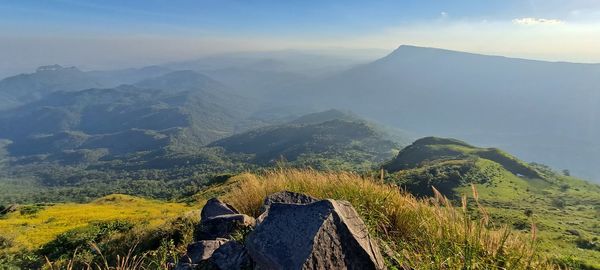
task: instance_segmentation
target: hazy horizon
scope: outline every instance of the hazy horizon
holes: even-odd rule
[[[287,50],[310,51],[348,51],[347,56],[354,55],[357,50],[391,51],[403,44],[538,60],[589,63],[600,63],[600,37],[599,26],[600,2],[583,0],[571,1],[558,0],[548,1],[487,1],[481,4],[468,1],[455,1],[451,3],[398,1],[380,1],[364,6],[358,1],[329,1],[322,3],[303,1],[280,3],[276,1],[259,1],[251,4],[240,1],[102,1],[84,1],[54,0],[41,2],[27,0],[0,2],[0,31],[4,32],[0,40],[0,76],[30,71],[39,65],[56,64],[93,69],[110,69],[134,67],[194,59],[210,55],[246,51],[272,51]]]

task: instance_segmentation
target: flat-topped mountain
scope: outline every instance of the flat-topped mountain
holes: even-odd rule
[[[600,137],[600,118],[596,109],[600,101],[600,95],[596,88],[600,83],[600,65],[592,64],[559,63],[474,54],[439,49],[410,46],[400,46],[396,51],[376,61],[356,67],[313,83],[307,83],[284,94],[295,95],[292,102],[303,102],[308,106],[320,106],[324,109],[332,107],[351,110],[359,114],[418,134],[457,137],[480,144],[499,146],[528,160],[535,160],[560,168],[570,169],[574,174],[591,178],[600,176],[600,172],[595,164],[600,162],[600,146],[596,138]]]

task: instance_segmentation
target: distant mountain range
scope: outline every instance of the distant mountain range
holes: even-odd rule
[[[220,138],[231,135],[241,126],[252,126],[244,119],[256,109],[251,100],[245,99],[229,92],[226,86],[203,75],[190,71],[177,71],[142,81],[133,85],[124,85],[107,89],[96,88],[76,91],[55,91],[41,96],[36,100],[19,107],[5,111],[0,117],[0,137],[14,141],[7,148],[12,155],[41,155],[62,153],[66,151],[91,150],[102,150],[111,155],[119,155],[141,151],[150,151],[167,148],[177,151],[185,149],[190,151]]]
[[[238,173],[245,170],[280,166],[309,167],[325,170],[369,171],[395,155],[410,138],[398,130],[381,128],[376,124],[349,113],[333,110],[309,114],[288,121],[260,122],[246,118],[241,111],[244,105],[232,106],[236,96],[212,93],[205,89],[190,90],[179,92],[174,89],[167,91],[131,86],[121,86],[113,89],[94,89],[70,92],[58,92],[31,104],[10,111],[0,118],[2,137],[10,140],[0,140],[0,185],[4,178],[33,181],[30,188],[38,186],[41,191],[33,197],[45,201],[76,200],[118,192],[165,198],[178,197],[196,191],[213,178],[228,173]],[[236,133],[236,123],[252,123],[244,126],[256,128]],[[195,75],[186,71],[185,74],[166,74],[164,78]],[[231,110],[211,103],[231,104]],[[28,195],[23,200],[31,202],[33,196]],[[223,101],[218,98],[226,96],[230,100]],[[193,76],[199,80],[207,79],[202,76]]]
[[[546,163],[555,167],[569,169],[578,175],[600,180],[600,145],[597,139],[600,135],[600,90],[600,64],[557,63],[481,55],[438,49],[409,46],[401,46],[386,57],[370,63],[361,65],[317,81],[307,82],[284,93],[278,99],[323,109],[332,107],[351,110],[366,117],[425,136],[434,135],[462,138],[482,145],[495,145],[513,152],[527,160]]]
[[[416,196],[435,196],[434,187],[444,195],[467,202],[462,211],[469,213],[481,204],[490,210],[480,218],[491,219],[490,225],[507,224],[517,230],[530,231],[532,221],[539,225],[540,248],[572,260],[577,256],[592,264],[598,261],[600,187],[570,176],[568,169],[577,176],[600,180],[600,110],[600,65],[544,62],[473,54],[428,48],[402,46],[391,54],[376,61],[347,68],[347,61],[295,54],[273,58],[260,55],[210,58],[143,68],[108,71],[83,71],[73,67],[43,66],[33,73],[14,76],[0,81],[0,187],[0,203],[86,201],[112,193],[121,193],[173,200],[189,198],[200,191],[219,190],[230,175],[248,171],[261,171],[278,166],[353,171],[366,175],[379,174],[382,167],[385,184],[400,186]],[[331,67],[323,64],[328,61],[336,62]]]
[[[63,91],[75,91],[92,88],[110,88],[115,87],[121,84],[128,84],[170,72],[167,68],[154,66],[137,69],[129,69],[109,71],[97,71],[85,72],[73,67],[63,67],[59,65],[50,65],[37,68],[36,73],[26,74],[22,74],[6,78],[0,81],[0,111],[5,109],[14,108],[42,98],[54,92]]]
[[[82,71],[72,67],[44,66],[34,73],[14,76],[0,81],[0,111],[4,110],[1,123],[0,137],[8,139],[36,134],[47,136],[55,132],[76,131],[89,135],[107,135],[132,129],[149,130],[163,134],[165,128],[186,127],[179,137],[202,145],[233,134],[272,124],[281,124],[303,114],[335,108],[350,111],[387,126],[410,132],[412,138],[432,135],[461,138],[485,146],[497,146],[516,154],[525,160],[544,163],[560,169],[568,169],[576,175],[595,180],[600,179],[600,144],[596,139],[600,134],[600,91],[596,90],[600,82],[600,65],[592,64],[557,63],[481,55],[438,49],[409,46],[400,46],[397,50],[379,60],[362,64],[358,61],[293,52],[243,54],[209,57],[197,60],[143,68],[108,71]],[[129,108],[118,113],[112,108],[119,105],[98,105],[99,113],[95,119],[88,113],[95,110],[96,99],[100,103],[120,104]],[[70,105],[53,104],[60,99],[81,99]],[[110,89],[113,97],[101,96],[100,89]],[[26,120],[34,123],[31,131],[24,128]],[[113,129],[106,128],[99,118],[105,119]],[[81,107],[83,95],[88,97],[86,105]]]

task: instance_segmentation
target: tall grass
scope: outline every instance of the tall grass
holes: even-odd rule
[[[135,246],[131,248],[125,256],[118,255],[114,264],[115,265],[110,265],[107,258],[104,255],[99,247],[94,243],[89,243],[90,247],[96,252],[101,259],[101,261],[97,263],[86,263],[78,266],[78,262],[74,259],[68,260],[66,261],[52,262],[47,258],[43,269],[48,270],[73,270],[77,269],[86,270],[137,270],[148,269],[143,266],[146,259],[146,253],[139,255],[134,254]],[[73,257],[77,257],[77,250],[73,253]]]
[[[162,260],[165,258],[157,258],[153,252],[136,252],[136,245],[132,246],[124,256],[117,255],[115,260],[113,261],[106,257],[99,246],[94,243],[89,243],[90,248],[94,251],[99,258],[98,262],[82,262],[77,259],[77,250],[73,253],[73,258],[66,260],[62,260],[53,262],[46,258],[46,264],[41,268],[45,270],[73,270],[77,269],[84,270],[169,270],[175,267],[176,261],[172,261]],[[167,255],[168,251],[163,255]]]
[[[486,210],[480,205],[477,190],[473,185],[472,198],[463,197],[460,207],[454,205],[434,188],[434,198],[419,199],[401,190],[397,186],[384,184],[380,180],[347,172],[323,172],[307,169],[278,169],[259,173],[246,173],[234,177],[227,182],[204,191],[211,196],[218,195],[242,212],[256,217],[266,195],[285,190],[305,193],[315,197],[347,200],[355,207],[369,228],[371,233],[378,237],[391,269],[559,269],[561,268],[536,253],[536,227],[532,224],[531,236],[513,232],[508,227],[491,224]],[[100,263],[88,264],[85,269],[103,270],[156,269],[170,269],[175,261],[167,258],[174,246],[158,252],[165,256],[149,256],[149,252],[135,253],[133,248],[125,255],[108,261],[97,246],[91,246],[102,259]],[[60,266],[48,262],[45,269],[74,269],[72,260]]]
[[[308,169],[279,169],[256,174],[246,173],[232,178],[230,183],[234,186],[221,197],[242,212],[256,217],[266,195],[283,190],[305,193],[320,198],[329,198],[346,200],[352,203],[369,227],[371,232],[380,238],[390,261],[395,261],[398,268],[413,269],[560,269],[535,253],[535,227],[532,227],[532,235],[528,236],[515,233],[505,226],[491,226],[486,210],[478,203],[477,190],[473,187],[473,200],[477,206],[469,207],[467,196],[463,197],[461,207],[456,207],[447,199],[438,192],[434,190],[435,197],[430,199],[418,199],[394,186],[381,183],[374,179],[347,172],[320,172]]]
[[[187,250],[187,245],[193,241],[193,229],[196,224],[197,215],[194,215],[193,220],[188,217],[184,217],[165,222],[160,229],[149,229],[145,226],[121,233],[112,233],[108,239],[99,239],[91,240],[80,246],[69,254],[64,254],[57,258],[44,256],[45,264],[41,266],[25,267],[27,269],[31,268],[53,270],[63,269],[68,270],[74,269],[101,270],[167,270],[173,268],[181,256]],[[0,269],[4,269],[1,264]]]

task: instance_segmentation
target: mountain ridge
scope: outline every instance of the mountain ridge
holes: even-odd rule
[[[502,59],[513,60],[521,60],[527,62],[551,63],[560,64],[587,65],[596,66],[600,66],[600,63],[590,63],[558,60],[554,61],[553,60],[533,59],[524,57],[506,56],[500,54],[478,53],[471,52],[467,51],[448,49],[435,47],[412,45],[408,44],[402,44],[386,56],[382,58],[386,58],[389,56],[401,55],[405,53],[416,52],[429,52],[457,54],[468,55],[475,57],[493,57]]]
[[[600,123],[594,108],[600,104],[600,93],[594,90],[600,83],[600,65],[594,64],[560,63],[466,53],[454,51],[407,46],[401,46],[396,51],[378,60],[352,68],[321,80],[306,83],[281,94],[279,100],[287,98],[293,104],[303,104],[316,110],[330,108],[348,109],[378,122],[408,130],[421,136],[457,137],[484,145],[496,145],[515,153],[527,160],[537,161],[557,167],[569,169],[577,175],[591,179],[600,179],[600,172],[593,164],[600,162],[600,145],[595,138],[600,136]]]
[[[317,168],[325,168],[338,169],[342,168],[357,169],[362,166],[369,167],[381,162],[391,157],[394,150],[400,147],[399,143],[393,141],[392,137],[372,123],[351,114],[332,109],[327,111],[308,114],[282,124],[267,126],[231,136],[212,143],[208,146],[223,147],[227,153],[241,153],[253,155],[253,160],[259,164],[271,164],[282,159],[298,166],[313,166]],[[335,164],[334,160],[342,164]]]

